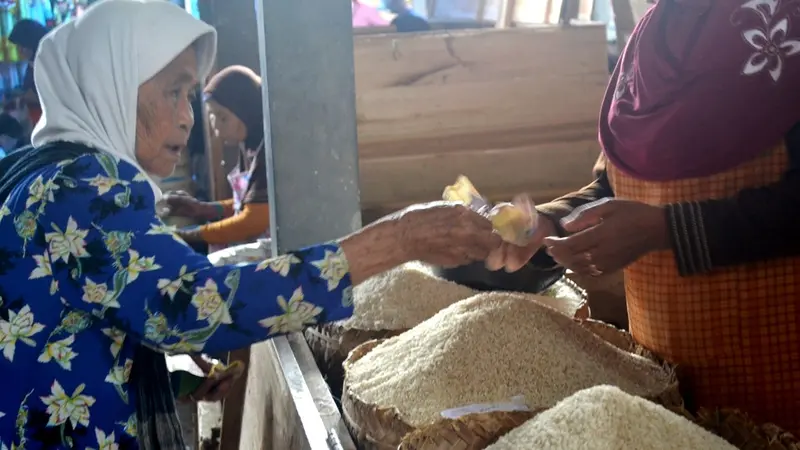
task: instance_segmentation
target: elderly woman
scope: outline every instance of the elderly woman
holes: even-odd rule
[[[0,384],[0,448],[183,448],[165,363],[164,353],[221,352],[242,347],[316,323],[343,319],[352,313],[351,287],[377,273],[414,258],[448,266],[483,259],[499,243],[486,219],[461,207],[445,204],[421,205],[398,213],[338,241],[314,246],[255,264],[213,268],[204,256],[194,253],[157,218],[154,207],[159,194],[151,177],[171,174],[192,128],[191,94],[210,69],[215,52],[215,30],[167,1],[106,0],[89,9],[84,16],[57,28],[43,40],[36,60],[36,79],[45,114],[32,135],[35,149],[0,162],[11,166],[0,181]]]
[[[603,152],[595,171],[596,180],[582,190],[540,207],[546,218],[529,248],[503,247],[489,258],[489,268],[517,269],[543,244],[558,263],[589,276],[624,269],[631,332],[639,343],[678,365],[687,398],[692,406],[740,408],[761,421],[770,421],[800,434],[800,238],[800,109],[800,28],[793,3],[776,0],[752,0],[745,2],[685,2],[661,0],[641,19],[613,75],[601,109],[600,136]]]
[[[212,132],[227,145],[235,145],[240,149],[237,164],[227,177],[233,193],[233,199],[216,202],[202,202],[188,195],[166,195],[164,199],[172,215],[183,216],[212,222],[195,228],[180,230],[179,235],[188,242],[206,242],[212,252],[230,245],[252,241],[260,237],[266,237],[269,227],[269,209],[264,138],[261,79],[255,72],[243,66],[232,66],[222,70],[211,79],[204,90],[204,98],[208,107]]]

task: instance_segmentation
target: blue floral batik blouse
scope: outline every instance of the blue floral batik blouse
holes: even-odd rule
[[[136,389],[129,380],[135,348],[141,343],[168,353],[221,353],[316,323],[344,319],[352,313],[351,283],[347,261],[337,244],[319,245],[255,264],[213,267],[203,255],[196,254],[155,216],[154,196],[145,176],[132,165],[102,152],[80,157],[36,171],[17,186],[0,209],[0,380],[4,389],[0,399],[0,449],[78,448],[112,450],[136,448]]]

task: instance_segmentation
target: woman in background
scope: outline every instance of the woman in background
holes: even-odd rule
[[[6,155],[30,144],[30,137],[25,135],[25,130],[18,120],[8,113],[0,113],[0,147]]]
[[[227,145],[239,146],[239,156],[236,166],[227,176],[234,198],[217,202],[203,202],[182,193],[164,196],[171,215],[194,218],[212,222],[192,229],[182,229],[178,234],[188,242],[193,243],[200,241],[209,244],[209,253],[238,243],[252,242],[258,238],[268,236],[269,224],[269,212],[264,144],[261,78],[250,69],[243,66],[231,66],[221,71],[212,78],[204,90],[204,100],[208,107],[212,133]]]
[[[430,30],[430,24],[424,19],[416,14],[409,6],[406,0],[386,0],[386,8],[396,15],[391,23],[396,29],[396,31],[401,33],[406,32],[421,32]]]
[[[375,8],[365,4],[360,0],[352,0],[352,25],[354,28],[365,27],[375,27],[388,26],[389,22],[381,16],[380,12]]]
[[[599,135],[603,152],[595,168],[595,181],[581,190],[539,207],[541,227],[528,249],[504,246],[489,259],[489,267],[516,271],[543,245],[558,264],[589,277],[624,270],[626,298],[631,332],[638,343],[677,366],[682,388],[689,407],[738,408],[760,422],[772,422],[796,434],[800,433],[800,281],[800,88],[800,23],[793,3],[776,0],[754,0],[746,2],[692,2],[660,0],[639,21],[614,72],[600,110]]]
[[[28,19],[22,19],[14,27],[9,37],[9,41],[16,45],[20,53],[21,59],[29,61],[25,74],[22,86],[23,92],[22,99],[29,112],[29,117],[33,126],[37,123],[42,113],[38,97],[38,93],[34,79],[34,66],[33,61],[41,40],[49,31],[45,26],[36,21]]]

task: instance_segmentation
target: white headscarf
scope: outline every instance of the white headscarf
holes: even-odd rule
[[[89,8],[84,15],[55,29],[42,40],[34,62],[34,74],[43,113],[33,132],[32,144],[37,147],[56,141],[76,142],[107,152],[132,164],[144,172],[136,160],[135,149],[138,87],[154,76],[189,46],[197,41],[198,74],[202,81],[211,71],[216,51],[216,33],[214,28],[196,19],[176,5],[164,0],[104,0]],[[162,194],[154,181],[150,179],[157,201]]]

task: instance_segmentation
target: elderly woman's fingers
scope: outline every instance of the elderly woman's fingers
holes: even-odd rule
[[[495,271],[499,270],[505,267],[506,263],[507,255],[509,248],[509,244],[505,243],[501,243],[497,248],[490,252],[485,261],[485,265],[488,270]]]
[[[235,379],[225,379],[217,384],[207,395],[204,400],[205,401],[213,402],[222,400],[229,392],[235,382]]]
[[[197,401],[205,401],[206,398],[212,391],[219,382],[219,380],[215,378],[206,378],[204,382],[190,395],[190,399]]]
[[[505,269],[508,272],[516,272],[525,266],[541,247],[541,241],[537,241],[523,247],[513,245],[509,245],[509,249],[506,256]]]
[[[544,242],[548,253],[559,265],[579,273],[596,272],[592,268],[595,263],[591,253],[597,248],[594,246],[587,247],[582,244],[578,245],[571,241],[572,237],[568,238],[547,238]]]

